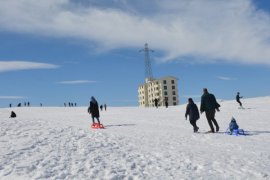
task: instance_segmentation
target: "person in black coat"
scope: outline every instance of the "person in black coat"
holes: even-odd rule
[[[158,108],[158,101],[159,101],[156,97],[154,100],[155,107]]]
[[[208,123],[211,129],[209,132],[215,133],[214,128],[212,122],[213,122],[216,127],[216,132],[220,131],[219,130],[219,126],[215,118],[215,115],[216,111],[220,111],[219,109],[220,105],[218,104],[214,95],[209,93],[206,87],[205,89],[204,87],[203,92],[204,94],[202,95],[201,100],[201,104],[200,109],[201,113],[205,112]]]
[[[13,111],[11,111],[10,119],[11,118],[15,118],[16,117],[16,113]]]
[[[95,121],[94,118],[96,118],[98,122],[98,124],[100,124],[99,117],[100,117],[99,112],[99,108],[98,103],[94,97],[93,96],[91,97],[90,106],[88,108],[88,113],[91,114],[93,123],[94,125]]]
[[[165,98],[165,107],[168,108],[168,100],[169,99]]]
[[[185,117],[187,120],[187,116],[189,116],[190,123],[193,127],[194,132],[197,132],[199,128],[196,124],[196,121],[200,118],[199,111],[197,106],[193,101],[191,97],[190,99],[189,97],[188,102],[186,109]]]

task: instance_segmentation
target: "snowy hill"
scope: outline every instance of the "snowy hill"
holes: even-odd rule
[[[140,108],[136,107],[120,108],[115,107],[101,112],[101,122],[105,125],[106,129],[95,130],[90,128],[91,120],[87,112],[87,107],[68,108],[38,107],[26,107],[7,109],[0,109],[0,121],[1,125],[0,138],[0,179],[111,179],[115,180],[122,179],[215,179],[270,179],[270,124],[269,120],[270,114],[270,97],[264,97],[243,100],[244,110],[238,108],[238,104],[234,101],[227,101],[221,102],[221,112],[217,113],[216,118],[220,126],[220,133],[210,134],[202,133],[210,130],[204,113],[198,122],[200,133],[194,134],[191,125],[184,119],[185,105],[167,108]],[[241,128],[247,131],[248,136],[232,136],[224,134],[233,115]],[[11,110],[15,111],[18,117],[14,119],[8,118]]]

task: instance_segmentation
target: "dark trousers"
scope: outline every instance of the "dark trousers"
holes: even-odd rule
[[[99,124],[100,124],[99,118],[97,117],[92,116],[93,125],[95,122],[94,118],[96,118]]]
[[[237,101],[240,105],[242,108],[242,102],[241,104],[240,100],[237,100]]]
[[[190,123],[193,127],[194,132],[198,131],[198,128],[196,124],[196,121],[190,121]]]
[[[219,126],[216,120],[215,119],[215,109],[211,110],[209,110],[204,113],[206,113],[206,117],[208,121],[208,123],[210,127],[212,132],[215,132],[214,129],[212,122],[213,122],[216,127],[216,131],[219,131]]]

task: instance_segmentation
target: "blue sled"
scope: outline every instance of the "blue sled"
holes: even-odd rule
[[[242,129],[234,129],[232,133],[229,128],[226,130],[226,134],[231,135],[236,135],[234,136],[242,135],[246,135],[244,130]]]

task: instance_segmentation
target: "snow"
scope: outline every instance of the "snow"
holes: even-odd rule
[[[108,107],[107,111],[101,111],[101,121],[107,129],[90,129],[91,119],[87,111],[87,107],[36,107],[6,108],[0,109],[0,179],[107,179],[115,180],[124,179],[130,180],[143,179],[248,179],[270,179],[270,127],[269,118],[270,97],[264,97],[243,100],[244,109],[238,109],[238,104],[234,101],[221,101],[221,111],[215,116],[220,126],[220,133],[210,134],[203,133],[210,130],[204,113],[197,123],[200,128],[198,133],[193,133],[192,126],[184,119],[185,105],[166,108]],[[224,134],[233,115],[239,126],[247,132],[248,136],[233,136]],[[9,118],[11,110],[15,111],[18,117],[13,119]]]

